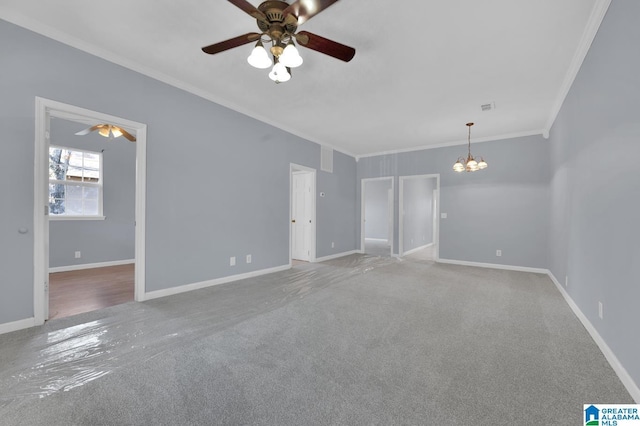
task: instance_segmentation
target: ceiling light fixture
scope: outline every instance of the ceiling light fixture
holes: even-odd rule
[[[457,172],[473,172],[484,169],[488,167],[488,165],[484,159],[480,156],[480,161],[478,161],[471,155],[470,148],[470,139],[471,127],[475,124],[471,122],[466,124],[468,127],[468,155],[466,159],[463,157],[459,157],[455,164],[453,166],[453,170]]]
[[[306,31],[297,32],[298,26],[304,23],[336,2],[338,0],[294,0],[290,2],[279,0],[265,0],[256,8],[246,0],[227,0],[254,18],[260,31],[248,33],[201,48],[205,53],[213,55],[242,45],[257,42],[253,50],[247,60],[250,65],[260,69],[272,67],[269,77],[277,83],[288,81],[291,77],[291,69],[302,65],[303,60],[298,51],[297,44],[343,61],[348,62],[355,56],[355,49]],[[268,43],[272,43],[268,51],[263,45]]]
[[[292,34],[285,33],[284,35],[272,37],[267,34],[262,34],[268,37],[267,41],[273,44],[270,51],[274,58],[272,62],[263,44],[262,38],[258,40],[251,54],[247,59],[248,63],[256,68],[262,69],[269,68],[273,63],[273,68],[269,74],[269,78],[277,83],[289,81],[291,77],[290,69],[302,65],[303,60],[294,44]],[[283,40],[287,41],[283,49]]]
[[[118,127],[111,125],[105,125],[105,126],[99,129],[98,132],[101,136],[113,139],[122,136],[122,132]]]
[[[97,131],[101,136],[112,139],[117,138],[123,136],[127,139],[132,142],[136,142],[136,137],[131,134],[122,128],[114,125],[104,123],[92,126],[76,133],[76,135],[86,135],[93,131]]]
[[[251,54],[247,59],[248,63],[254,67],[260,69],[264,69],[269,68],[272,64],[272,62],[260,39],[255,46]]]

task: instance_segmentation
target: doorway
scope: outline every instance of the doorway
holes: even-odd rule
[[[295,261],[314,262],[316,257],[316,201],[315,197],[316,191],[316,170],[314,169],[292,163],[290,166],[290,265]]]
[[[146,146],[146,125],[121,118],[42,98],[36,97],[36,123],[34,185],[34,318],[36,326],[42,324],[49,318],[49,294],[50,228],[49,157],[51,141],[51,119],[61,119],[90,126],[100,123],[109,123],[129,130],[136,136],[135,149],[135,179],[134,248],[134,300],[141,301],[145,298],[145,242]]]
[[[98,131],[88,131],[94,125],[81,121],[63,119],[53,116],[50,121],[49,185],[49,319],[66,317],[128,302],[134,300],[134,259],[135,171],[136,149],[135,142],[119,137],[102,136]]]
[[[362,179],[361,194],[361,252],[368,254],[379,256],[393,256],[394,222],[394,177],[385,177],[383,178],[374,178]]]
[[[417,260],[437,261],[439,257],[439,207],[440,179],[439,174],[403,176],[399,177],[399,256],[410,256]]]

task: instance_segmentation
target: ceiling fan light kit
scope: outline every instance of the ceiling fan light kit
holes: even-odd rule
[[[476,160],[472,155],[470,149],[470,139],[471,127],[475,124],[471,122],[465,124],[468,128],[468,154],[466,158],[462,157],[459,157],[456,162],[453,166],[453,170],[457,172],[473,172],[484,169],[488,167],[488,165],[484,159],[480,156],[480,161]]]
[[[259,69],[265,69],[274,65],[268,77],[277,83],[286,82],[291,78],[291,68],[299,67],[304,62],[295,45],[294,39],[301,45],[308,48],[344,61],[348,62],[355,56],[355,49],[305,31],[296,33],[298,26],[339,0],[297,0],[290,4],[283,1],[265,1],[256,8],[245,0],[227,0],[256,19],[260,33],[250,33],[208,46],[201,48],[205,53],[214,54],[256,41],[255,46],[247,60],[250,65]],[[273,61],[262,43],[271,43],[270,51]]]
[[[105,124],[98,124],[78,132],[74,134],[82,136],[90,133],[97,130],[99,135],[108,138],[112,139],[117,138],[123,136],[131,142],[135,142],[136,140],[135,136],[134,136],[125,130],[120,127],[114,125],[103,123]]]
[[[256,45],[251,54],[247,59],[248,63],[252,66],[259,69],[265,69],[271,67],[272,61],[263,45],[262,41],[260,39]]]

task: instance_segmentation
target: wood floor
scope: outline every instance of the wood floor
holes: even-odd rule
[[[65,317],[104,308],[128,302],[134,300],[134,264],[123,265],[64,272],[53,273],[49,274],[49,319]]]

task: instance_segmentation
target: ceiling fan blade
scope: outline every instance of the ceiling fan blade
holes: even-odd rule
[[[102,127],[104,125],[98,124],[100,125],[95,125],[75,133],[75,135],[86,135],[93,131],[94,131]]]
[[[122,134],[122,136],[132,142],[136,142],[136,137],[131,134],[122,128],[121,127],[117,127],[117,128]]]
[[[252,5],[246,0],[227,0],[231,3],[256,19],[264,22],[268,24],[268,20],[265,14]]]
[[[204,47],[202,48],[203,52],[210,54],[214,54],[233,48],[246,44],[250,43],[259,39],[262,34],[256,33],[248,33],[225,41],[224,41]]]
[[[307,21],[314,16],[338,1],[339,0],[297,0],[284,9],[283,14],[285,16],[291,14],[297,17],[297,24],[300,25]]]
[[[354,56],[356,52],[354,48],[347,46],[306,31],[302,31],[294,35],[300,45],[319,52],[328,55],[346,62],[349,62]]]

